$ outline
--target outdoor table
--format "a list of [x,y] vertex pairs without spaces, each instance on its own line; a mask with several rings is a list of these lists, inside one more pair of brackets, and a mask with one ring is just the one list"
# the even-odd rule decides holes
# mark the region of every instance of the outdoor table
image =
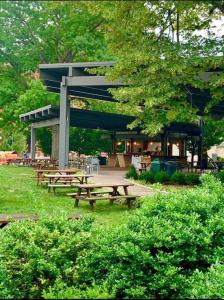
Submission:
[[[128,200],[128,206],[130,209],[131,205],[131,200],[133,200],[138,196],[128,195],[128,188],[129,186],[133,186],[133,184],[127,183],[110,183],[106,184],[73,184],[71,185],[79,190],[75,196],[75,206],[78,206],[79,200],[81,200],[88,201],[91,207],[91,209],[93,209],[93,205],[96,201],[97,200],[104,200],[109,199],[111,204],[113,204],[114,199],[125,198]],[[104,188],[110,188],[113,190],[111,191],[104,191],[94,192],[94,189],[102,189]],[[122,196],[118,190],[119,187],[124,189],[124,196],[123,194]],[[109,194],[109,196],[99,197],[98,194]]]
[[85,182],[87,183],[88,178],[92,177],[94,176],[88,175],[77,175],[55,174],[45,174],[44,177],[48,179],[48,190],[49,192],[52,187],[55,193],[55,187],[61,187],[72,186],[73,180],[76,179],[77,179],[79,183],[83,184]]
[[66,174],[64,175],[69,175],[77,173],[78,170],[72,169],[63,170],[53,169],[38,169],[33,171],[37,172],[36,173],[37,177],[37,185],[39,185],[44,178],[44,173],[48,174],[53,173],[57,173],[61,175]]
[[49,182],[50,184],[54,182],[55,183],[56,183],[61,179],[68,179],[68,181],[72,182],[73,179],[77,179],[80,183],[83,183],[85,180],[86,184],[89,177],[94,177],[90,175],[76,175],[72,174],[74,175],[58,174],[44,174],[44,177],[49,179]]

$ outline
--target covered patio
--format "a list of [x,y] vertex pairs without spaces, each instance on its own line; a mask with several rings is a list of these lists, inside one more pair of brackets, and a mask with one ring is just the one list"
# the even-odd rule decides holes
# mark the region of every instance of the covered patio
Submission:
[[[108,90],[110,88],[118,88],[122,86],[122,82],[118,81],[110,82],[103,76],[97,76],[89,74],[88,70],[93,68],[102,67],[112,67],[115,62],[89,62],[85,63],[74,63],[52,64],[40,65],[40,76],[49,91],[60,94],[60,107],[47,106],[21,115],[20,117],[22,121],[31,123],[31,157],[35,158],[36,129],[40,127],[52,126],[52,156],[59,159],[59,168],[62,169],[68,167],[69,147],[69,126],[93,129],[100,129],[112,132],[111,138],[115,141],[116,138],[120,137],[133,139],[138,137],[143,140],[149,137],[141,134],[140,128],[136,128],[133,132],[127,129],[127,125],[133,121],[134,117],[130,116],[92,111],[70,108],[70,101],[74,98],[83,98],[114,102],[116,101]],[[198,124],[189,124],[173,123],[169,128],[165,128],[156,138],[161,139],[161,148],[165,156],[170,154],[168,138],[170,134],[181,134],[197,136],[199,139],[200,147],[199,159],[202,159],[202,121]],[[194,106],[198,108],[198,115],[202,117],[205,113],[205,107],[208,100],[211,97],[209,91],[203,91],[188,87],[189,95],[189,102]],[[220,103],[212,108],[211,113],[213,117],[218,119],[222,117],[224,113],[224,103]],[[212,72],[207,72],[200,75],[207,81]],[[183,143],[181,147],[181,154],[183,155],[187,152]]]

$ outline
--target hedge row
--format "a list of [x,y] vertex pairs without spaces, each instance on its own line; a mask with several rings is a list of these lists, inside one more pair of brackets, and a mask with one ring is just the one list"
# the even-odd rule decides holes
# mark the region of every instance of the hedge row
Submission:
[[174,184],[189,185],[196,185],[200,183],[199,179],[200,175],[196,173],[188,173],[176,172],[171,175],[172,176],[168,176],[166,172],[162,171],[155,173],[154,173],[150,171],[146,171],[142,173],[139,175],[137,171],[133,165],[132,164],[126,174],[126,178],[131,178],[137,180],[137,179],[145,181],[147,183],[157,183],[155,182],[164,183],[169,182]]
[[188,191],[165,194],[159,194],[152,198],[146,198],[142,207],[138,209],[131,215],[127,224],[114,228],[109,228],[92,226],[92,220],[86,219],[77,221],[59,217],[49,218],[35,222],[29,221],[21,221],[7,226],[0,231],[0,299],[10,298],[85,299],[107,299],[111,298],[126,299],[171,298],[178,299],[224,298],[224,189],[221,183],[212,176],[204,175],[202,179],[202,185]]

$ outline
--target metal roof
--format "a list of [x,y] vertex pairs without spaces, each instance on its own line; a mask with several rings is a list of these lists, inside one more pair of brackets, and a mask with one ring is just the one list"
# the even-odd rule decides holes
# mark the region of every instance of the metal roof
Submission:
[[[124,115],[104,112],[92,111],[81,109],[74,108],[70,108],[70,126],[74,127],[90,129],[98,129],[112,131],[128,131],[132,134],[134,132],[127,128],[128,124],[129,124],[135,120],[135,117],[131,116]],[[37,123],[42,121],[47,120],[55,119],[60,117],[60,112],[59,107],[54,107],[50,105],[34,110],[20,115],[21,121],[29,123]],[[164,128],[168,132],[185,133],[189,135],[200,135],[201,131],[199,127],[195,124],[177,123],[172,123],[169,127]],[[136,129],[140,134],[140,127]]]
[[108,88],[117,87],[121,86],[123,84],[121,82],[117,81],[114,82],[105,80],[105,76],[96,76],[88,73],[88,69],[99,67],[111,67],[116,63],[111,61],[106,62],[102,62],[68,63],[46,64],[39,65],[40,73],[40,77],[44,82],[47,88],[51,92],[60,93],[60,84],[63,80],[63,77],[66,77],[68,88],[68,95],[81,98],[87,98],[108,101],[116,101],[108,91]]
[[[85,98],[108,101],[114,102],[116,101],[108,90],[110,88],[117,88],[123,86],[122,82],[118,81],[111,82],[106,80],[104,76],[96,76],[88,73],[88,69],[99,67],[111,67],[116,63],[113,61],[108,61],[106,62],[91,62],[69,63],[43,64],[39,65],[40,72],[40,76],[49,91],[57,93],[60,93],[60,85],[65,79],[68,87],[68,94],[72,97]],[[192,86],[183,86],[183,88],[188,94],[188,101],[195,107],[199,109],[199,115],[203,115],[207,103],[211,98],[210,90],[203,90],[191,87]],[[224,100],[213,107],[210,112],[213,118],[218,119],[224,117]],[[205,72],[200,72],[198,76],[203,80],[206,81],[210,80],[210,76],[215,73],[218,75],[224,72],[220,68],[216,70]]]

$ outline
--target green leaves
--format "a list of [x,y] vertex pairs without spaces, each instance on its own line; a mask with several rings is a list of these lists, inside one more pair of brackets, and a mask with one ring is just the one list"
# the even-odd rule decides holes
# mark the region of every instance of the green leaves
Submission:
[[[112,3],[108,2],[100,2],[96,5],[90,5],[90,10],[94,14],[96,9],[97,14],[101,13],[107,21],[106,39],[111,52],[117,56],[116,65],[112,68],[104,70],[109,79],[119,79],[129,86],[112,91],[115,98],[126,103],[131,112],[134,107],[139,106],[143,108],[140,112],[134,111],[138,119],[137,123],[142,126],[146,133],[155,134],[163,127],[174,121],[187,121],[194,122],[197,118],[198,111],[190,104],[188,91],[184,88],[189,86],[212,90],[213,101],[220,101],[223,95],[222,89],[218,83],[222,80],[215,78],[213,83],[205,82],[197,76],[200,71],[206,71],[210,69],[223,66],[223,59],[215,57],[222,52],[223,45],[220,37],[211,34],[205,35],[205,32],[212,30],[212,21],[218,19],[220,15],[217,10],[213,10],[212,3],[189,1],[147,1],[147,3],[135,1],[129,2],[116,2]],[[219,85],[217,89],[213,87]]]

